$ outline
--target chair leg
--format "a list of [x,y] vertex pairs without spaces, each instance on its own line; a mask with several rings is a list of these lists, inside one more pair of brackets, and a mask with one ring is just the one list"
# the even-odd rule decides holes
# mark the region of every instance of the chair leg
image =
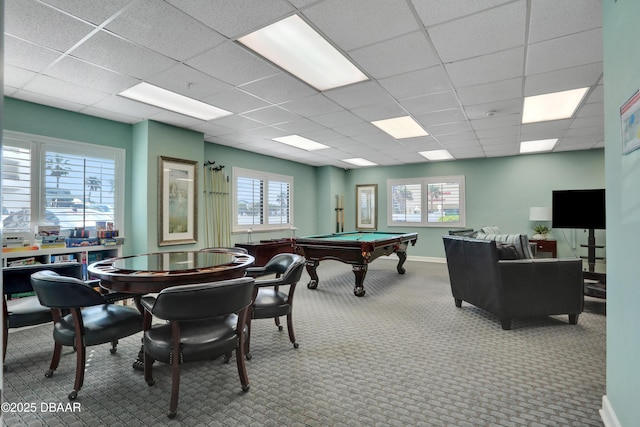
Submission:
[[247,315],[246,325],[247,331],[246,335],[244,339],[244,356],[247,360],[251,360],[252,356],[250,349],[251,324],[251,316]]
[[293,324],[292,313],[290,312],[287,316],[287,331],[288,329],[289,338],[295,349],[299,347],[299,345],[296,341],[295,335],[294,333]]
[[74,385],[74,389],[68,396],[69,400],[74,400],[82,387],[84,379],[85,366],[86,362],[86,348],[82,342],[76,344],[77,350],[77,355],[76,372]]
[[[8,340],[8,321],[7,317],[4,313],[3,316],[3,333],[4,331],[3,338],[3,354],[2,358],[3,364],[3,370],[6,371],[8,366],[4,363],[6,359],[6,355]],[[3,313],[5,310],[4,305],[3,307]],[[3,303],[6,304],[6,302]]]
[[112,354],[115,354],[117,351],[118,340],[117,339],[111,342],[112,346],[110,350],[111,355]]
[[57,343],[55,343],[52,358],[50,365],[49,370],[46,371],[45,376],[45,377],[50,378],[59,365],[60,359],[61,359],[62,345]]
[[283,328],[281,324],[280,323],[280,318],[278,317],[276,317],[274,318],[275,324],[281,332],[283,329]]
[[171,322],[173,339],[172,342],[172,352],[171,356],[172,372],[172,385],[170,403],[170,408],[167,414],[168,418],[173,418],[176,416],[178,403],[179,393],[180,372],[181,356],[181,334],[179,322]]
[[154,360],[147,354],[145,353],[143,357],[144,357],[144,376],[145,382],[149,385],[147,386],[151,386],[155,384],[155,382],[153,378],[152,369]]

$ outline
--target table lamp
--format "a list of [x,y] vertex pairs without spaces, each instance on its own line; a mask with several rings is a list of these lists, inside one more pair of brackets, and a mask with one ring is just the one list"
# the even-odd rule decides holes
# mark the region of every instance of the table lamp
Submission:
[[532,228],[536,234],[532,236],[532,239],[539,240],[543,240],[547,238],[547,236],[551,230],[549,226],[543,223],[552,221],[552,209],[549,207],[530,207],[530,211],[529,220],[533,222],[534,221],[539,223]]

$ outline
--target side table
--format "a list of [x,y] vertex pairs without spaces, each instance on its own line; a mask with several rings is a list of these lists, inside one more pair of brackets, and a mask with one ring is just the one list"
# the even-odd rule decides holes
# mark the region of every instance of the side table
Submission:
[[536,258],[557,258],[557,240],[529,240],[536,245]]

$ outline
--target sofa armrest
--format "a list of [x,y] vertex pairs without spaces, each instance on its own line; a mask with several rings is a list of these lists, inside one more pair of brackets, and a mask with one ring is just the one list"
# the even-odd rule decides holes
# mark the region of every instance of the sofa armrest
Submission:
[[582,312],[584,297],[584,287],[582,273],[582,261],[578,259],[524,259],[520,260],[502,260],[498,262],[504,298],[504,306],[512,315],[523,316],[533,316],[549,314],[578,314]]

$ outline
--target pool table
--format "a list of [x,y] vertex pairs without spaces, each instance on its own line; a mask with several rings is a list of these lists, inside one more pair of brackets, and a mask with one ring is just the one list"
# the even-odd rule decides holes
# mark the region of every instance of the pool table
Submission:
[[396,253],[399,259],[397,270],[401,275],[405,273],[403,266],[406,260],[406,250],[409,244],[415,245],[418,237],[417,233],[399,233],[368,231],[355,231],[295,238],[295,251],[306,258],[306,268],[312,280],[306,285],[310,289],[317,289],[319,279],[316,271],[320,261],[327,259],[337,260],[347,264],[351,264],[355,277],[354,294],[359,297],[365,296],[364,281],[369,263],[383,255],[387,256]]

